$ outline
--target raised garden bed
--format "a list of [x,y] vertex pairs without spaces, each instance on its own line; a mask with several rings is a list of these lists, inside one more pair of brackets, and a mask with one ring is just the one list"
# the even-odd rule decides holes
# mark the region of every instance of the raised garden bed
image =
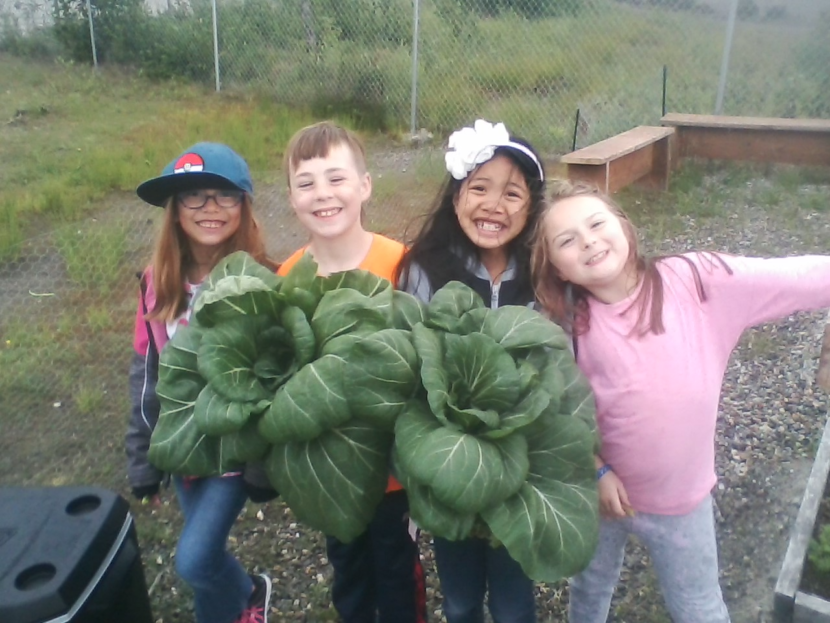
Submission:
[[828,474],[830,470],[830,419],[827,420],[790,539],[781,570],[776,584],[774,600],[775,619],[777,623],[830,623],[830,582],[810,569],[807,556],[810,541],[817,535],[819,526],[830,517],[830,504],[827,499],[829,489]]

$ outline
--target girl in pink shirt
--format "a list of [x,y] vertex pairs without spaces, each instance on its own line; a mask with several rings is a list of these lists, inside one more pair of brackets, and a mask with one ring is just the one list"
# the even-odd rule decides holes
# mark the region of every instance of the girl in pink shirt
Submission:
[[570,623],[603,623],[607,617],[613,590],[618,580],[628,534],[635,534],[650,552],[668,611],[676,623],[725,623],[729,621],[718,580],[718,567],[711,490],[715,484],[714,439],[721,385],[730,355],[745,329],[801,311],[830,307],[830,257],[818,256],[760,259],[699,252],[648,259],[639,254],[634,226],[614,202],[591,186],[565,183],[556,191],[536,230],[532,261],[534,288],[541,308],[573,334],[578,366],[587,375],[595,393],[602,450],[596,458],[601,519],[599,544],[590,566],[571,580],[569,614]]

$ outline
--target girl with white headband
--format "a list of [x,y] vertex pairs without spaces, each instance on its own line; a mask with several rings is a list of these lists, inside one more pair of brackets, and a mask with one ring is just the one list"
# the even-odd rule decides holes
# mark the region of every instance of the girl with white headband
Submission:
[[[528,143],[509,134],[504,125],[478,120],[473,127],[466,127],[450,135],[446,163],[449,174],[422,228],[398,267],[398,281],[401,287],[426,302],[439,289],[450,281],[461,281],[473,289],[493,308],[505,305],[529,305],[534,299],[531,281],[529,239],[544,205],[545,177],[540,157]],[[536,619],[533,581],[529,579],[503,546],[493,548],[487,539],[471,538],[461,541],[450,541],[436,537],[434,541],[437,569],[444,598],[443,611],[448,623],[483,623],[484,595],[489,590],[488,604],[494,623],[533,623]]]

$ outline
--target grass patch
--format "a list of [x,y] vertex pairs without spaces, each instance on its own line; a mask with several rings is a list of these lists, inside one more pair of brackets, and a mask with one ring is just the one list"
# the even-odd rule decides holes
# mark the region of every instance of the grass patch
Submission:
[[[96,201],[113,191],[132,191],[141,181],[155,175],[179,152],[200,139],[228,143],[247,159],[254,174],[267,180],[271,171],[278,170],[285,144],[297,129],[314,121],[310,113],[291,110],[275,103],[272,99],[229,93],[218,95],[203,87],[172,82],[156,83],[106,67],[97,73],[86,67],[57,62],[32,62],[0,54],[0,83],[14,87],[0,91],[0,119],[10,119],[0,129],[0,220],[0,258],[11,258],[39,216],[50,222],[73,221],[91,212]],[[338,119],[351,126],[349,118]]]
[[93,290],[103,293],[111,289],[124,275],[124,258],[127,246],[127,230],[128,224],[119,222],[111,225],[92,223],[86,226],[70,225],[58,230],[56,237],[57,247],[64,260],[69,277],[76,286],[82,289]]

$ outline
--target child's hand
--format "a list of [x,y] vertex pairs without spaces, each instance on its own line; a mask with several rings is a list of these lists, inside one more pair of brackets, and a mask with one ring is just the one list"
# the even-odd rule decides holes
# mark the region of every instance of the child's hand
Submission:
[[601,477],[598,483],[600,502],[600,514],[604,517],[610,519],[617,519],[634,515],[634,509],[630,504],[624,486],[621,481],[613,471],[609,471]]

